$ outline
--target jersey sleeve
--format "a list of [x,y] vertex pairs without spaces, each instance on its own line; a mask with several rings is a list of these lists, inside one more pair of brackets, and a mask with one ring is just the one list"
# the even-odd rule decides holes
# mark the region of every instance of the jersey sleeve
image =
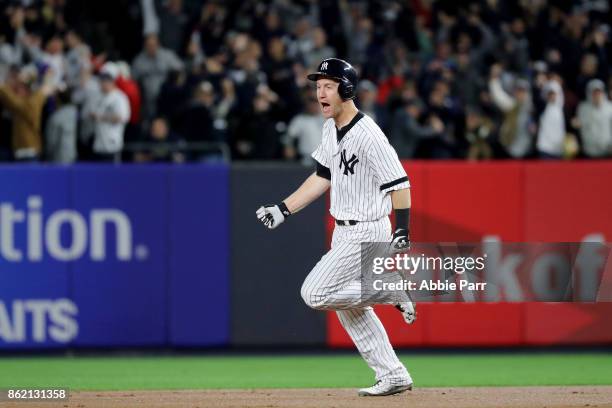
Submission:
[[375,138],[368,151],[368,157],[370,165],[373,169],[380,184],[379,187],[381,192],[387,193],[395,190],[408,189],[410,185],[407,174],[402,165],[395,150],[384,136],[379,138]]
[[331,172],[329,168],[324,166],[320,163],[315,160],[316,166],[316,174],[320,177],[324,178],[328,180],[331,180]]
[[327,144],[327,129],[324,125],[323,129],[323,133],[321,142],[316,149],[311,155],[314,160],[321,165],[329,169],[330,167],[330,157],[328,149],[326,148]]

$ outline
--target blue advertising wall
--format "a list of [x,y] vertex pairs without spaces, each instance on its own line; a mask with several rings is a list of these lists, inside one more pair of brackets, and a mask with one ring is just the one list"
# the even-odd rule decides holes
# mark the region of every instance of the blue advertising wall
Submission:
[[220,345],[229,343],[229,214],[228,167],[219,165],[174,166],[112,166],[80,165],[71,167],[24,166],[0,168],[0,349],[71,347]]
[[170,174],[169,227],[169,269],[173,272],[169,276],[169,340],[171,344],[179,346],[221,345],[229,342],[230,301],[229,278],[229,230],[229,173],[226,167],[208,168],[204,175],[200,169],[191,167],[177,167]]

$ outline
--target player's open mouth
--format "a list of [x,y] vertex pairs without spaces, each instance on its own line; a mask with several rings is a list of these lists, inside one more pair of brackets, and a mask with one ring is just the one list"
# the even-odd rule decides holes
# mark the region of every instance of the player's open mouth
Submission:
[[331,109],[331,107],[329,103],[321,102],[321,108],[323,112],[324,113],[328,113]]

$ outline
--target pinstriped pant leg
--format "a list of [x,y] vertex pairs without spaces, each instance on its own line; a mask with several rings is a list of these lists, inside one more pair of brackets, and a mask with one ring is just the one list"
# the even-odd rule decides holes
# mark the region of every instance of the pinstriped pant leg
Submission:
[[[334,309],[352,307],[358,304],[361,297],[360,285],[356,287],[354,283],[359,275],[358,265],[360,245],[350,242],[337,242],[330,251],[323,256],[306,278],[301,289],[301,295],[307,305],[316,309]],[[342,291],[342,296],[338,297],[333,295]]]
[[387,242],[390,235],[390,225],[387,218],[380,222],[365,224],[358,224],[354,227],[345,227],[335,230],[331,250],[323,256],[307,277],[302,286],[301,294],[306,304],[316,309],[336,310],[341,323],[353,341],[363,358],[374,371],[377,379],[396,379],[403,384],[411,378],[406,369],[397,357],[382,324],[367,300],[363,299],[361,288],[360,272],[360,261],[363,242]]
[[[370,241],[381,241],[387,238],[388,226],[384,221],[370,224],[359,224],[353,228],[343,227],[335,230],[332,249],[325,254],[309,274],[302,285],[301,294],[304,301],[311,308],[322,310],[337,310],[357,308],[361,308],[375,304],[395,303],[396,293],[389,291],[374,291],[368,286],[364,292],[362,288],[362,258],[367,259],[377,253],[381,246],[364,244]],[[390,275],[382,278],[391,282],[400,279],[399,275],[394,278]]]
[[361,355],[370,368],[374,370],[377,380],[386,379],[397,379],[404,383],[406,379],[410,377],[405,367],[400,361],[392,347],[386,332],[380,320],[371,307],[367,307],[363,309],[339,310],[336,312],[341,323],[353,341]]

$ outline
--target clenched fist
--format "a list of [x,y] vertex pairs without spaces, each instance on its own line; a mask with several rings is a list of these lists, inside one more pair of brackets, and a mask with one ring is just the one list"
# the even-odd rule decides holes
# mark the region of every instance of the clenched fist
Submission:
[[271,204],[262,206],[255,212],[258,218],[264,225],[270,229],[274,229],[284,222],[285,220],[291,213],[288,209],[284,203],[277,205],[271,205]]
[[410,240],[409,235],[407,229],[399,228],[394,232],[391,244],[391,253],[400,253],[408,251],[410,248]]

